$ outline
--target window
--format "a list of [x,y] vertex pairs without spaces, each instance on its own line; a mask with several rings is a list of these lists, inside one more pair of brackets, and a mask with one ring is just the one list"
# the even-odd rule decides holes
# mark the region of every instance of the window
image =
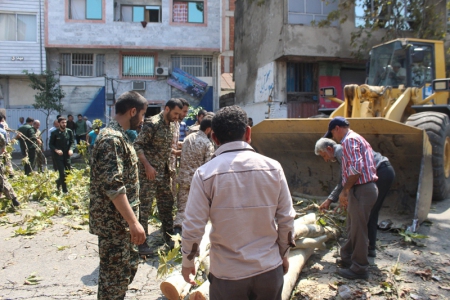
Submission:
[[183,56],[172,56],[172,68],[178,68],[194,76],[199,77],[212,77],[212,64],[213,56],[191,56],[185,55]]
[[154,70],[155,66],[154,62],[155,58],[151,55],[122,55],[122,77],[149,77],[154,76]]
[[[326,19],[329,13],[339,9],[338,4],[339,1],[310,0],[309,0],[289,0],[288,5],[288,23],[293,24],[310,25],[312,21],[318,22]],[[333,26],[337,26],[338,21],[334,21],[331,25]]]
[[69,0],[69,19],[78,20],[102,20],[102,0]]
[[62,53],[61,56],[61,75],[77,76],[84,77],[94,76],[94,72],[96,76],[104,76],[104,66],[105,58],[104,54],[98,54],[94,56],[94,54],[76,53]]
[[173,1],[173,22],[178,23],[204,23],[204,2],[192,1]]
[[161,7],[153,5],[151,6],[143,6],[121,5],[121,20],[125,22],[140,22],[142,21],[158,23],[161,22]]
[[312,93],[317,93],[318,89],[318,84],[317,79],[318,69],[317,64],[309,63],[287,63],[287,92]]
[[388,1],[376,0],[357,0],[355,3],[355,26],[360,27],[365,27],[367,18],[371,24],[376,23],[381,28],[386,28],[394,26],[400,30],[409,30],[411,29],[408,21],[412,21],[409,14],[409,1],[405,0]]
[[28,14],[2,13],[0,13],[0,41],[16,41],[37,42],[37,30],[36,15]]

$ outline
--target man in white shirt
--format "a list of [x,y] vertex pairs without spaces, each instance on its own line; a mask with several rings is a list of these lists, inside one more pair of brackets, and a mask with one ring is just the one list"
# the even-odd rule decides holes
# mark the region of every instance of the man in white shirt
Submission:
[[259,154],[248,144],[251,140],[251,130],[246,113],[239,106],[229,106],[221,109],[212,120],[212,138],[220,147],[216,150],[212,160],[197,169],[192,180],[182,230],[182,275],[187,282],[194,284],[193,278],[189,275],[195,275],[194,257],[198,255],[200,242],[208,219],[213,223],[210,235],[210,273],[208,277],[210,284],[210,299],[249,299],[272,300],[280,299],[283,285],[283,274],[289,270],[288,255],[290,246],[295,245],[293,240],[295,212],[285,176],[281,165],[276,161]]

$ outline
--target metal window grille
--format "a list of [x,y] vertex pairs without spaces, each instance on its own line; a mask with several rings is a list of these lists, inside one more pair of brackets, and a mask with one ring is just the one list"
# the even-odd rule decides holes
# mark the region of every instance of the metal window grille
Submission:
[[73,53],[72,56],[72,75],[75,76],[93,76],[94,61],[93,60],[93,54],[89,54]]
[[318,91],[318,86],[317,77],[318,69],[316,64],[310,63],[288,63],[287,68],[287,92],[302,92],[313,93]]
[[96,75],[97,77],[104,76],[105,74],[104,66],[105,62],[105,55],[103,54],[97,54],[96,57],[95,67],[96,69]]
[[144,55],[122,55],[122,77],[145,77],[154,76],[154,56]]
[[[61,56],[61,72],[60,70],[61,75],[76,76],[94,76],[94,54],[69,53],[62,53]],[[104,73],[104,55],[101,55],[103,58],[101,65],[101,69],[100,71],[103,76]]]
[[190,56],[187,55],[183,56],[172,56],[172,68],[179,68],[184,71],[194,76],[199,77],[212,77],[213,72],[212,68],[213,56]]
[[69,53],[64,53],[62,54],[61,55],[61,67],[60,74],[63,75],[72,75],[71,68],[71,54]]

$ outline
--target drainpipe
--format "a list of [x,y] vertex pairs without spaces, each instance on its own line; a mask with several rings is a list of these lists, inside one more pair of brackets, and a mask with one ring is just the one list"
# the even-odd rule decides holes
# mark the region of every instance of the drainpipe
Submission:
[[43,73],[43,60],[42,43],[42,8],[41,1],[43,0],[39,0],[39,27],[40,45],[40,64],[41,76]]

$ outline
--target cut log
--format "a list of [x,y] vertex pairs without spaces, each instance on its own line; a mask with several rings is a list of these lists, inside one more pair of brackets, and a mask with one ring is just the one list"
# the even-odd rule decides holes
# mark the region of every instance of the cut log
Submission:
[[324,243],[328,240],[328,235],[324,235],[319,237],[313,238],[303,238],[295,241],[296,245],[295,247],[291,248],[291,250],[293,249],[297,249],[314,248],[312,249],[318,248],[322,250],[327,248],[326,247]]
[[[181,270],[176,270],[163,281],[160,285],[161,292],[170,300],[177,300],[185,296],[188,292],[191,287],[191,285],[186,282],[181,274]],[[209,235],[211,228],[211,223],[208,223],[205,228],[205,232],[202,238],[199,251],[200,255],[195,264],[197,269],[202,261],[207,257],[209,258],[209,243],[210,245]]]
[[289,256],[289,268],[288,273],[284,275],[284,283],[282,293],[282,300],[289,300],[292,292],[295,286],[300,273],[306,262],[314,251],[314,248],[308,248],[306,249],[299,249],[291,250]]
[[182,293],[185,288],[188,284],[184,279],[180,272],[178,272],[172,276],[167,277],[160,285],[161,292],[164,294],[167,299],[172,300],[179,300]]
[[207,279],[204,283],[190,293],[189,298],[189,300],[209,300],[209,290],[210,284],[208,280]]
[[325,227],[318,225],[310,224],[306,224],[302,223],[302,220],[298,219],[294,221],[294,228],[295,230],[294,235],[294,239],[298,239],[302,237],[307,237],[314,238],[325,234],[330,238],[336,238],[337,234],[339,233],[337,229],[332,227]]
[[316,220],[316,216],[315,213],[310,213],[295,220],[296,223],[297,221],[297,224],[315,224]]

